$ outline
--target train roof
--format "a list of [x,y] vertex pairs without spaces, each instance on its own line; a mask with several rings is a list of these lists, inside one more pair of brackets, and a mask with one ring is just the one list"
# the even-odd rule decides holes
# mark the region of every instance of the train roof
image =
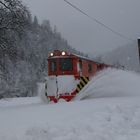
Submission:
[[[66,58],[66,57],[74,57],[74,56],[85,60],[91,61],[97,64],[104,64],[103,62],[99,62],[99,61],[92,58],[90,58],[82,55],[79,55],[74,53],[68,53],[68,52],[66,52],[66,55],[55,55],[48,58],[48,59],[55,59],[55,58]],[[57,50],[54,51],[54,54],[55,52],[60,53],[61,51]],[[63,51],[62,51],[63,52]]]
[[[91,61],[94,61],[96,64],[96,61],[94,59],[84,56],[76,54],[72,54],[75,56],[79,57],[79,58]],[[97,61],[97,63],[98,63],[98,62]]]

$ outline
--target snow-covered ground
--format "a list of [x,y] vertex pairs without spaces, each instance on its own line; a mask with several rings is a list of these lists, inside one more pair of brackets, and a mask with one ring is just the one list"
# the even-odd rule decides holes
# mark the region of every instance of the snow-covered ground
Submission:
[[[84,88],[75,101],[67,103],[47,104],[43,103],[38,97],[10,99],[0,101],[0,140],[139,140],[140,138],[140,88],[139,84],[140,82],[140,78],[139,74],[132,72],[125,71],[108,69],[98,75],[92,80],[88,86]],[[86,100],[79,100],[84,99]]]

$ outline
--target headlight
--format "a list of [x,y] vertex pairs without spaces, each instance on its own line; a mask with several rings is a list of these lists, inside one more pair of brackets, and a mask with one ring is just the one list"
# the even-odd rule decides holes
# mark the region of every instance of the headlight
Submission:
[[50,56],[53,56],[55,54],[51,53],[50,52]]
[[62,54],[63,56],[66,55],[66,52],[63,51]]

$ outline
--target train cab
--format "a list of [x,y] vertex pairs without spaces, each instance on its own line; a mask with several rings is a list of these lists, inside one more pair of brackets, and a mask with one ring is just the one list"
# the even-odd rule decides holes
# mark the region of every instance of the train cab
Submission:
[[52,53],[50,53],[50,55],[48,59],[48,74],[49,76],[54,75],[58,76],[59,75],[75,75],[79,74],[77,72],[77,59],[79,59],[75,56],[71,54],[64,51],[62,51],[62,52],[57,50]]
[[70,101],[87,85],[89,81],[97,72],[98,71],[104,68],[105,66],[104,64],[100,64],[92,60],[87,57],[82,56],[68,52],[56,50],[55,50],[49,54],[48,61],[48,76],[45,85],[45,95],[49,100],[54,102],[58,102],[58,100],[63,99],[66,101]]

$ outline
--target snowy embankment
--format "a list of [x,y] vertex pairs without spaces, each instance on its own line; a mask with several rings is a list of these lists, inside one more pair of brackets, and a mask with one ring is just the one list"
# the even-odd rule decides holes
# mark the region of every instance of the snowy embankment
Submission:
[[[140,76],[134,73],[117,70],[107,70],[102,73],[92,80],[95,81],[90,83],[89,88],[85,88],[82,92],[77,99],[89,98],[88,100],[78,101],[74,101],[69,103],[47,104],[41,102],[38,97],[34,98],[21,98],[10,100],[0,100],[0,140],[136,140],[140,139],[140,96],[138,95],[140,90],[140,86],[137,85],[140,83]],[[85,96],[84,90],[89,95]]]
[[77,97],[76,100],[86,99],[91,98],[96,98],[113,97],[117,97],[140,96],[140,74],[133,72],[121,70],[111,69],[110,68],[103,71],[102,71],[90,81],[88,85],[83,89]]

